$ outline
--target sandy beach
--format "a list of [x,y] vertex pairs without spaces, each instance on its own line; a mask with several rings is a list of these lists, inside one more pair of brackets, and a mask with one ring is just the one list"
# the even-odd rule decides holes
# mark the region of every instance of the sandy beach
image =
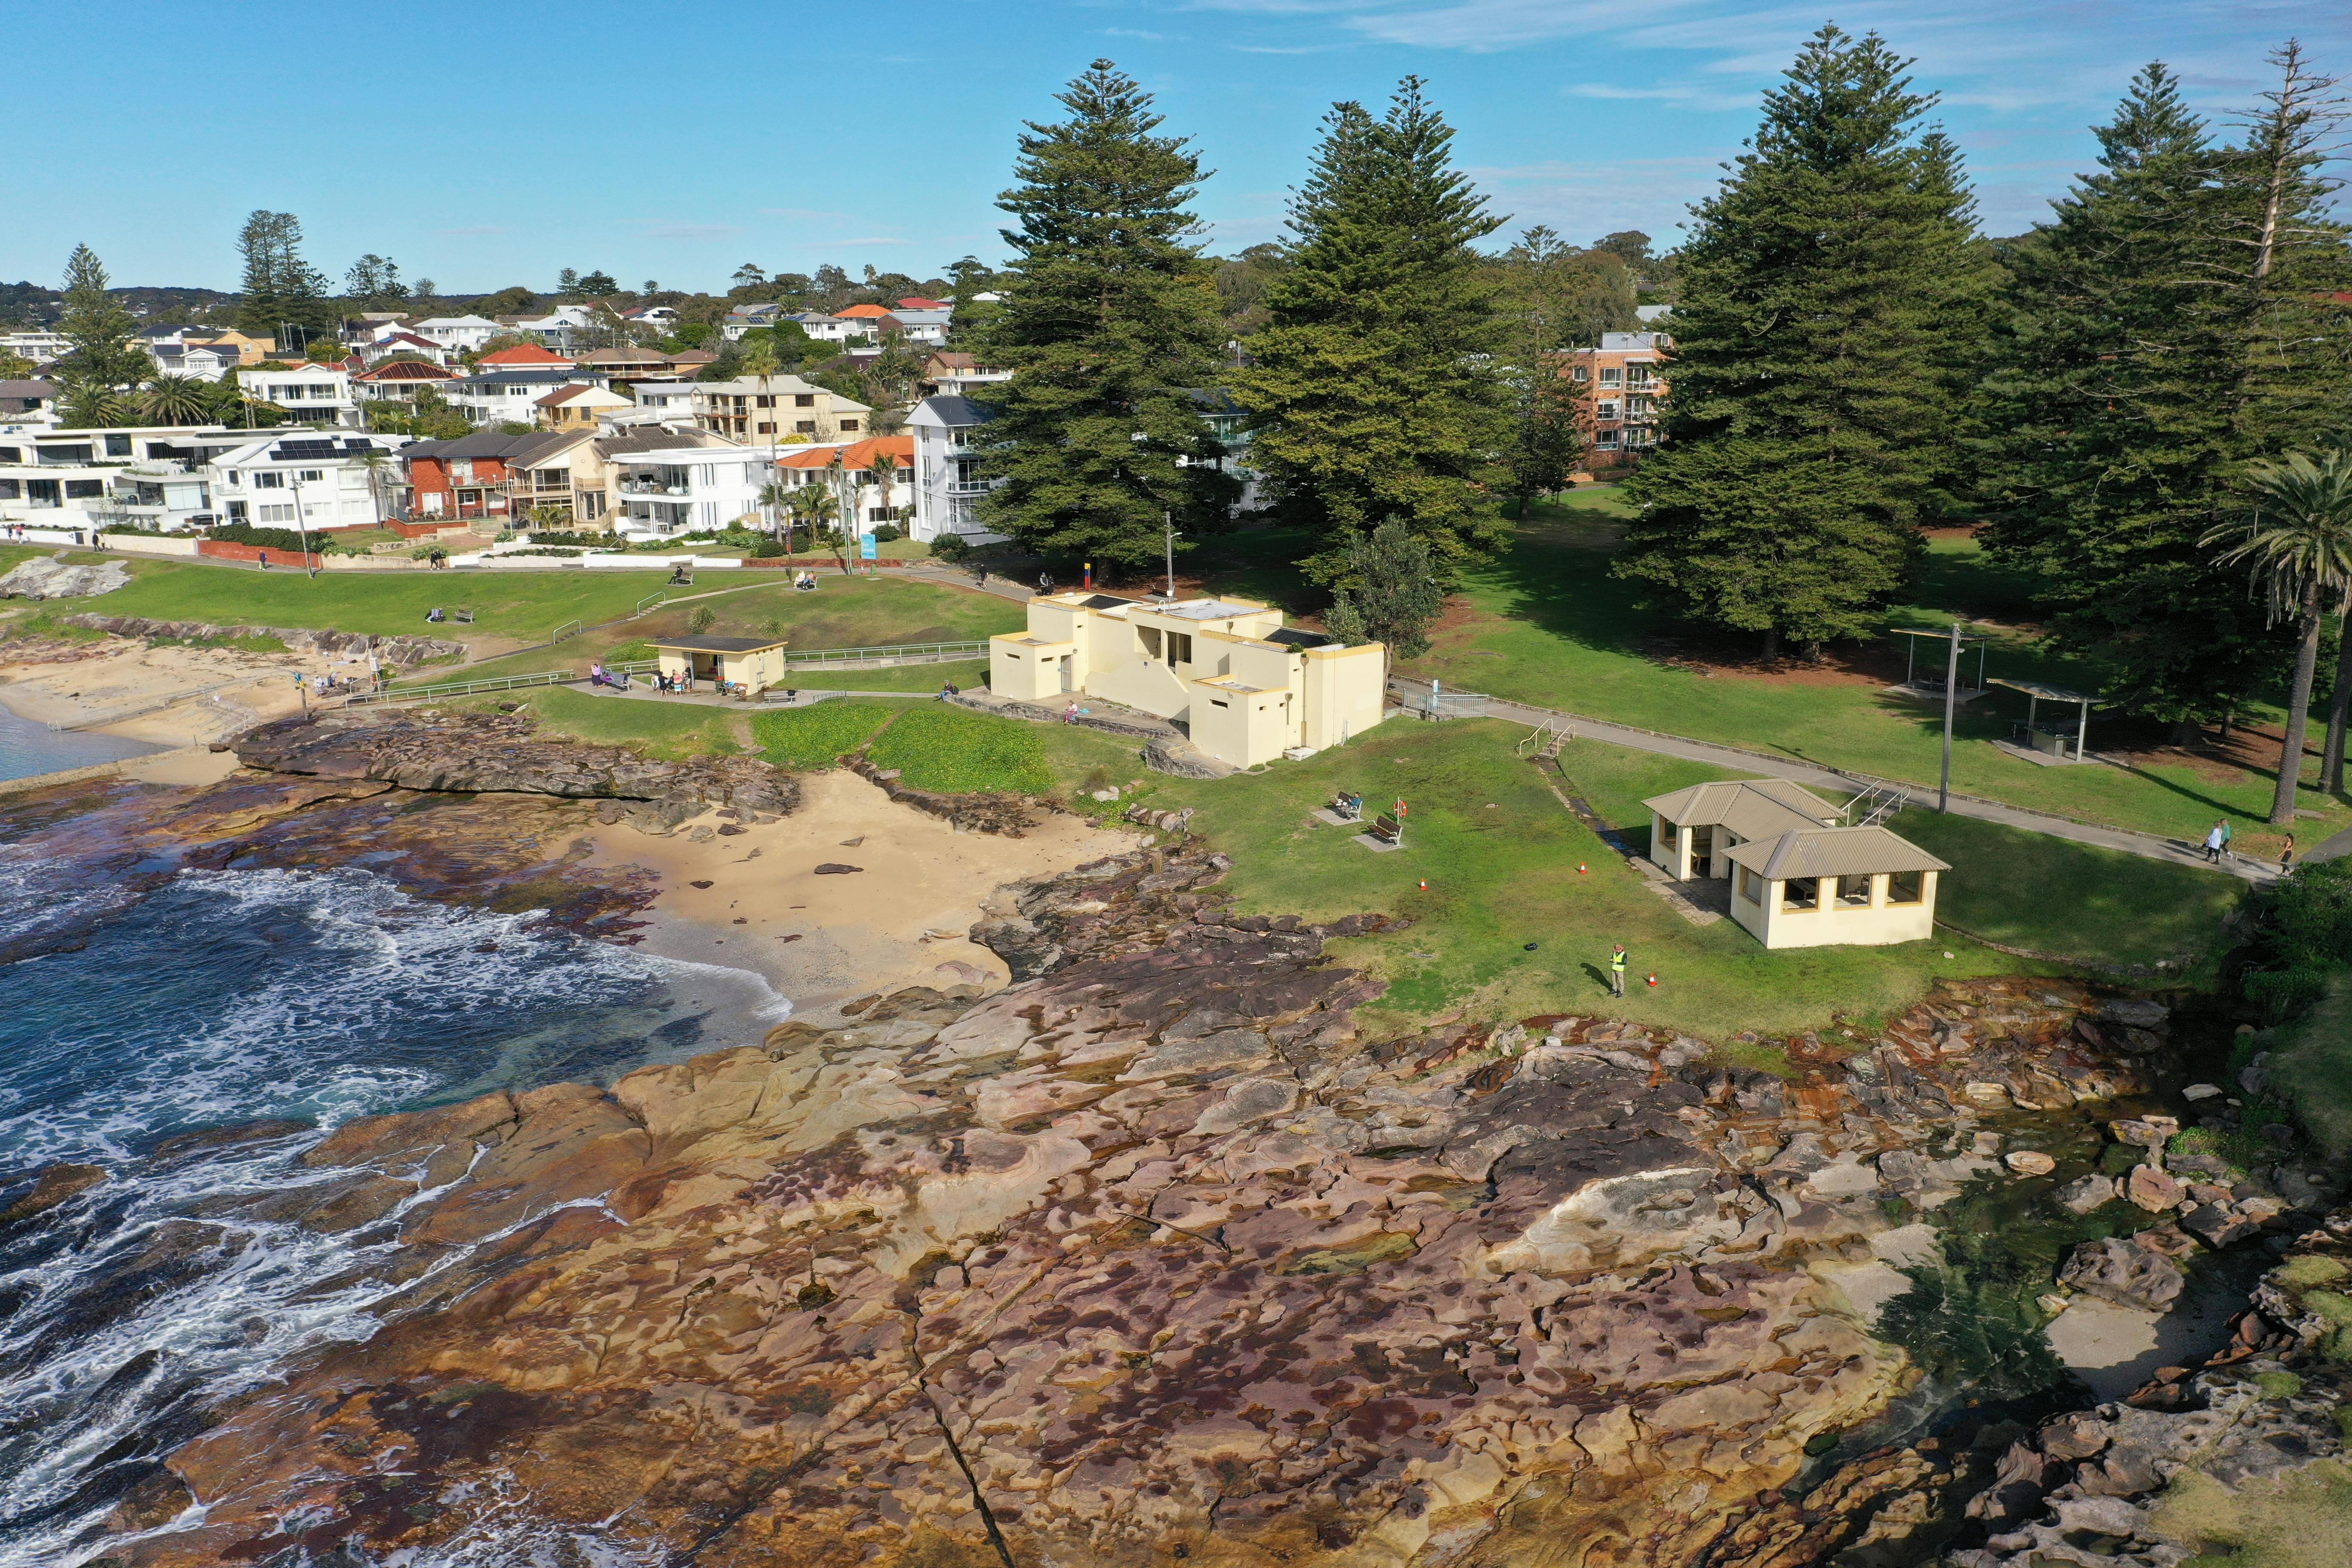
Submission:
[[[725,820],[710,814],[663,838],[622,825],[596,830],[589,867],[635,865],[657,872],[663,887],[641,947],[668,957],[742,966],[761,973],[805,1016],[823,1015],[830,1004],[874,990],[911,984],[1003,985],[1010,977],[1001,959],[964,937],[988,894],[1004,883],[1041,877],[1137,846],[1135,835],[1093,828],[1076,817],[1053,813],[1023,838],[962,832],[939,818],[893,802],[877,787],[845,770],[807,776],[803,807],[777,822],[720,836]],[[858,867],[853,873],[818,875],[822,863]]]
[[299,670],[314,684],[331,672],[344,678],[365,674],[365,663],[297,651],[257,655],[230,648],[148,646],[140,640],[110,638],[95,644],[40,643],[36,658],[0,665],[0,704],[35,722],[69,724],[168,746],[210,743],[299,710],[303,701],[291,679]]

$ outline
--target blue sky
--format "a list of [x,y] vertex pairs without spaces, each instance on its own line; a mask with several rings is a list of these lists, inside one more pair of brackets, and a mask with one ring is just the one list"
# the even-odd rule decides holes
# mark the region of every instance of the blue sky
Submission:
[[930,276],[960,255],[1000,256],[993,197],[1006,183],[1018,121],[1053,116],[1052,92],[1098,54],[1115,59],[1155,91],[1171,129],[1193,136],[1213,170],[1199,206],[1221,251],[1275,237],[1322,114],[1335,99],[1383,100],[1400,74],[1419,73],[1458,130],[1457,153],[1517,227],[1544,221],[1580,243],[1629,226],[1667,239],[1754,124],[1759,94],[1822,21],[1880,32],[1908,57],[1970,160],[1988,229],[2022,229],[2090,159],[2090,136],[2139,63],[2162,57],[2218,118],[2263,88],[2266,51],[2298,32],[2324,67],[2352,77],[2352,7],[2336,0],[1877,0],[1877,4],[1740,5],[1710,0],[908,0],[892,6],[485,3],[42,5],[0,0],[0,27],[16,59],[43,62],[40,89],[22,100],[0,243],[0,279],[56,283],[73,243],[93,244],[119,283],[235,286],[234,233],[256,206],[302,216],[312,260],[337,276],[361,252],[382,252],[451,291],[548,286],[565,265],[683,288],[721,289],[738,263],[804,271],[825,260]]

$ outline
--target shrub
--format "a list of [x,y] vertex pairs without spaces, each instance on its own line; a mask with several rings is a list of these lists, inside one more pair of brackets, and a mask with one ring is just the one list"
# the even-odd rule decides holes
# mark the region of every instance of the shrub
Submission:
[[1053,788],[1054,778],[1046,761],[1044,733],[1038,727],[1023,721],[1002,719],[944,704],[933,704],[905,713],[878,738],[868,754],[878,766],[899,769],[903,781],[911,787],[947,793],[1007,791],[1043,795]]
[[897,541],[902,536],[900,531],[894,525],[884,523],[876,525],[871,531],[872,536],[877,543],[885,543]]
[[717,618],[716,612],[706,604],[698,606],[688,615],[688,628],[690,634],[698,635],[708,631],[715,623]]
[[962,561],[971,553],[971,548],[968,541],[959,534],[946,532],[930,542],[929,551],[932,557],[950,562]]
[[756,714],[751,722],[754,740],[764,748],[764,760],[774,765],[800,772],[833,766],[840,757],[855,751],[893,716],[893,706],[877,702],[832,699],[808,707]]
[[775,559],[784,557],[788,552],[781,539],[772,535],[761,535],[750,550],[753,559]]

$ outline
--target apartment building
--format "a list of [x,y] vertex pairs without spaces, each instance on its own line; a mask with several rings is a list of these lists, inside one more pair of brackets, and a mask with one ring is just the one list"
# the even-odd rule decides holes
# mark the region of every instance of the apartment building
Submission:
[[595,386],[604,384],[601,376],[584,371],[554,367],[529,367],[497,371],[478,371],[448,383],[443,391],[451,405],[478,426],[490,426],[502,423],[534,424],[538,418],[538,400],[565,386],[574,384]]
[[922,399],[908,419],[913,447],[910,538],[928,542],[953,533],[974,544],[1000,542],[1003,536],[988,531],[978,519],[977,503],[994,486],[978,477],[978,467],[992,411],[960,394],[942,394]]
[[628,538],[655,539],[715,531],[759,512],[758,497],[769,472],[766,452],[731,447],[701,447],[673,443],[624,454],[616,459],[614,530]]
[[[777,459],[778,476],[795,487],[821,484],[835,487],[836,504],[847,501],[843,510],[852,533],[866,534],[885,524],[908,527],[916,499],[915,441],[910,435],[867,438],[845,445],[801,446]],[[877,458],[888,458],[893,468],[889,485],[880,483]]]
[[1589,408],[1590,465],[1596,468],[1629,466],[1657,443],[1659,411],[1668,390],[1662,368],[1671,351],[1671,338],[1664,332],[1604,332],[1599,346],[1572,352],[1564,371],[1586,394]]
[[827,443],[864,437],[872,411],[866,405],[792,375],[775,375],[765,379],[744,377],[730,381],[693,384],[690,398],[698,426],[709,432],[751,444]]
[[86,428],[58,428],[0,425],[0,521],[68,527],[137,527],[170,530],[212,522],[216,515],[213,459],[255,440],[254,434],[216,426]]
[[212,457],[205,468],[213,479],[213,499],[226,521],[262,526],[319,530],[373,525],[388,513],[398,470],[393,460],[410,442],[407,437],[366,434],[326,435],[295,431],[257,438],[247,432],[237,446]]
[[240,373],[239,388],[257,399],[283,407],[296,422],[357,428],[361,423],[359,405],[352,384],[352,372],[345,365],[305,361],[284,369]]
[[378,402],[414,403],[420,390],[430,388],[439,393],[458,378],[457,373],[422,359],[391,359],[350,375],[353,395],[362,403]]

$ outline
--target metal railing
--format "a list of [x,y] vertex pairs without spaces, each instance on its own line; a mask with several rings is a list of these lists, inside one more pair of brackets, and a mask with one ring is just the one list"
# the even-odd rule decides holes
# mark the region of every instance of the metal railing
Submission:
[[1427,719],[1439,720],[1487,716],[1490,694],[1463,690],[1451,690],[1425,682],[1412,681],[1392,676],[1388,682],[1388,689],[1398,698],[1402,708]]
[[634,619],[642,617],[649,608],[657,607],[667,603],[668,597],[665,592],[657,592],[639,601],[629,618]]
[[553,646],[571,637],[578,635],[584,629],[582,619],[575,618],[555,627],[551,634],[548,646]]
[[419,687],[399,687],[369,693],[355,693],[345,700],[345,707],[395,701],[424,700],[467,696],[491,691],[570,683],[580,679],[577,671],[567,668],[468,681],[439,683]]
[[[956,661],[978,657],[987,649],[984,641],[971,641],[856,648],[817,650],[798,654],[786,653],[787,672],[808,669],[874,668]],[[604,669],[625,675],[648,675],[659,669],[658,659],[604,661]]]

